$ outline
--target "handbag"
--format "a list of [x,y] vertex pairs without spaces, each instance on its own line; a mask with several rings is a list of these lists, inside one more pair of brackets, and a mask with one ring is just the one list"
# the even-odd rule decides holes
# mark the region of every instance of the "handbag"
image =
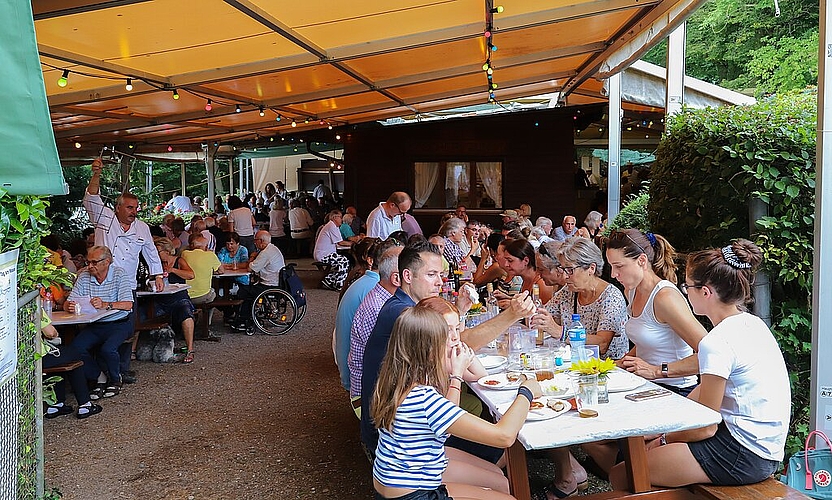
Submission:
[[281,269],[279,276],[282,288],[290,293],[298,307],[303,307],[306,303],[306,296],[301,279],[295,272],[294,265],[288,265]]
[[[781,481],[803,494],[815,499],[832,499],[832,444],[827,436],[823,432],[816,430],[809,433],[805,443],[804,450],[796,453],[790,457],[786,474],[781,477]],[[818,436],[826,442],[828,449],[816,449],[809,446],[810,441],[813,436]]]

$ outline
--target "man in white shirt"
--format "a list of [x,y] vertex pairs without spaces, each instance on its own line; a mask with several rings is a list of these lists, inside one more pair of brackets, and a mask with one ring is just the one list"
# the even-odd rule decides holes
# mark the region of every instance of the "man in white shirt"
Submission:
[[317,237],[313,254],[316,260],[330,265],[331,269],[321,282],[322,288],[335,291],[340,291],[348,275],[350,266],[347,258],[337,253],[338,248],[345,248],[351,246],[351,242],[343,240],[340,230],[342,222],[342,213],[338,210],[333,210],[328,215],[329,220],[320,230]]
[[166,210],[173,211],[178,213],[185,212],[191,212],[195,211],[190,199],[186,196],[182,195],[175,195],[172,199],[168,201],[164,208]]
[[164,289],[162,265],[147,224],[137,219],[138,201],[136,196],[128,192],[122,193],[116,200],[115,211],[106,206],[99,194],[100,184],[100,175],[104,165],[100,158],[96,158],[91,166],[93,174],[85,192],[83,203],[91,223],[95,228],[95,245],[108,247],[113,256],[112,265],[123,269],[132,289],[135,290],[137,286],[136,277],[139,261],[139,252],[143,255],[148,265],[150,274],[155,277],[156,289]]
[[390,195],[387,201],[379,203],[379,206],[369,213],[366,223],[368,237],[376,237],[383,240],[388,238],[390,234],[396,231],[402,230],[402,220],[405,216],[406,212],[411,208],[412,201],[409,195],[404,192],[395,192]]
[[328,186],[326,186],[323,179],[319,179],[318,183],[313,191],[313,197],[318,201],[321,206],[324,206],[327,201],[332,200],[332,192]]
[[235,323],[231,323],[231,328],[241,332],[246,330],[251,319],[253,301],[262,291],[279,286],[280,282],[280,271],[285,265],[284,257],[278,248],[271,243],[271,236],[268,231],[260,230],[255,235],[254,244],[258,251],[257,256],[249,263],[249,269],[259,275],[260,283],[252,285],[241,285],[237,297],[243,300]]
[[576,224],[576,219],[573,215],[568,215],[563,218],[562,225],[556,228],[552,237],[555,241],[565,241],[575,235],[577,231]]

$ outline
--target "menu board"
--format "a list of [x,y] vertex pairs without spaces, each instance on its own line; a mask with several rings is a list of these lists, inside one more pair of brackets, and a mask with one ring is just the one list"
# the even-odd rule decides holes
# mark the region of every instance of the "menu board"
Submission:
[[0,254],[0,386],[6,383],[13,375],[17,367],[17,272],[18,250],[17,249]]

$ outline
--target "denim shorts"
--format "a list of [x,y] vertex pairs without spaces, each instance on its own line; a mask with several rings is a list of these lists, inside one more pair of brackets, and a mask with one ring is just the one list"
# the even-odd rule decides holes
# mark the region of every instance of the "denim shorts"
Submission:
[[439,487],[433,490],[418,490],[402,496],[388,499],[389,498],[383,496],[376,492],[375,495],[375,500],[453,500],[453,498],[449,496],[445,485],[440,485]]
[[687,443],[691,453],[707,475],[715,485],[740,485],[757,483],[767,478],[778,469],[779,462],[762,458],[746,448],[731,435],[723,421],[718,427],[716,434],[710,438],[702,441]]

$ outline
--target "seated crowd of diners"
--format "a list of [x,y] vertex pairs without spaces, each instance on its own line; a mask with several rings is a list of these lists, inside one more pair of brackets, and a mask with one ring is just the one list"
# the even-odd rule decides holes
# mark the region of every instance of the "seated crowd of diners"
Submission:
[[[465,385],[486,374],[475,353],[520,320],[559,339],[572,314],[580,314],[590,344],[620,367],[719,412],[723,421],[705,428],[645,437],[650,480],[654,486],[675,487],[696,483],[747,484],[761,481],[775,472],[783,458],[791,404],[789,381],[783,357],[771,332],[762,320],[747,312],[754,272],[762,262],[762,253],[752,242],[742,239],[687,255],[684,280],[677,280],[676,252],[665,237],[636,229],[618,229],[602,237],[602,214],[593,211],[578,228],[575,217],[567,214],[556,228],[546,216],[530,223],[530,207],[504,211],[500,232],[469,219],[466,206],[444,216],[437,234],[409,234],[404,244],[395,234],[410,217],[410,197],[395,192],[368,217],[368,231],[377,233],[359,243],[365,264],[348,281],[337,308],[333,347],[342,385],[359,420],[361,442],[373,465],[373,482],[377,499],[511,498],[504,472],[504,449],[510,446],[523,426],[533,398],[542,395],[536,380],[524,380],[514,402],[496,423],[481,401]],[[567,448],[549,450],[555,479],[535,496],[548,499],[570,497],[587,486],[587,471]],[[628,480],[617,441],[582,444],[583,450],[607,474],[613,489],[626,489]],[[477,297],[469,289],[476,287],[485,306],[495,301],[501,312],[469,329],[463,321]],[[457,295],[444,294],[447,283],[468,270]],[[714,327],[708,332],[694,315],[706,316]]]

